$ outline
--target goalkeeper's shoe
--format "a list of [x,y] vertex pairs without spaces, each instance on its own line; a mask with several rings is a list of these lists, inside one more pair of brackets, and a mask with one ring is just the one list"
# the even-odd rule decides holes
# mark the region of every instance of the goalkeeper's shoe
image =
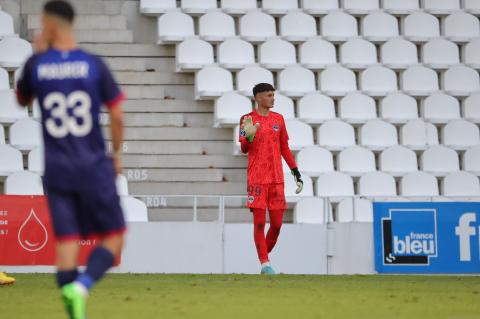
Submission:
[[86,319],[86,304],[87,296],[83,290],[75,283],[71,283],[66,285],[62,288],[62,297],[65,307],[70,319]]
[[298,169],[299,168],[293,168],[291,171],[292,175],[294,176],[297,187],[296,192],[296,194],[299,194],[303,189],[303,182],[301,178],[301,175]]
[[15,283],[15,278],[9,276],[5,273],[4,272],[0,272],[0,285],[10,285]]
[[269,265],[265,265],[267,266],[263,266],[261,270],[261,274],[270,275],[274,275],[275,273],[274,269]]

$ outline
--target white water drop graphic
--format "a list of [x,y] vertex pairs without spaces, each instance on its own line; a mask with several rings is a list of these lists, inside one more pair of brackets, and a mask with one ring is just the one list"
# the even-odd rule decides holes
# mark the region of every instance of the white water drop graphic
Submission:
[[48,241],[48,233],[46,228],[35,213],[32,208],[31,212],[20,228],[18,232],[18,240],[20,245],[26,250],[31,252],[35,252],[40,250],[45,247]]

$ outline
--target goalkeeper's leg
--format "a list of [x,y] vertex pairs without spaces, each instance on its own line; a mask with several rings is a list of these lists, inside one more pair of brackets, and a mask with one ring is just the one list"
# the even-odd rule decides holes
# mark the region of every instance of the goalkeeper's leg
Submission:
[[253,208],[254,226],[254,239],[256,247],[259,260],[262,265],[269,262],[265,233],[266,215],[266,211],[267,210],[263,209]]
[[278,237],[279,236],[283,221],[283,217],[284,211],[283,209],[281,210],[269,210],[270,224],[269,230],[268,230],[266,238],[267,249],[268,253],[270,253],[276,245]]

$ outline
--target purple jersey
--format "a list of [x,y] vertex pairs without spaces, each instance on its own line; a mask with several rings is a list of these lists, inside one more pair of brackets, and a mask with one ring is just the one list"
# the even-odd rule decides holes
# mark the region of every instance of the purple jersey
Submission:
[[123,99],[123,95],[110,72],[101,59],[80,49],[69,51],[61,51],[50,49],[44,53],[32,55],[26,63],[17,86],[17,94],[24,100],[29,100],[34,97],[38,99],[41,109],[45,154],[45,167],[44,182],[47,187],[69,190],[82,190],[101,185],[103,180],[114,177],[112,162],[107,156],[99,120],[101,106],[115,107]]

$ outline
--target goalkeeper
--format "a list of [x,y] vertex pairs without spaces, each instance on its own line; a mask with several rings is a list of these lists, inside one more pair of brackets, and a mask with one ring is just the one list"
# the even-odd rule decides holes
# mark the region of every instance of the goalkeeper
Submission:
[[[283,157],[291,170],[297,185],[296,194],[302,192],[303,184],[293,155],[288,145],[288,136],[285,123],[282,115],[273,111],[275,88],[267,83],[259,83],[253,89],[253,93],[257,106],[254,111],[241,117],[239,139],[243,153],[248,153],[248,180],[247,184],[248,198],[247,205],[253,214],[254,224],[254,239],[261,266],[261,274],[275,274],[270,264],[268,255],[274,247],[277,241],[283,221],[283,215],[286,205],[284,190],[284,178],[281,158]],[[266,211],[268,207],[270,222],[270,227],[265,237]]]

